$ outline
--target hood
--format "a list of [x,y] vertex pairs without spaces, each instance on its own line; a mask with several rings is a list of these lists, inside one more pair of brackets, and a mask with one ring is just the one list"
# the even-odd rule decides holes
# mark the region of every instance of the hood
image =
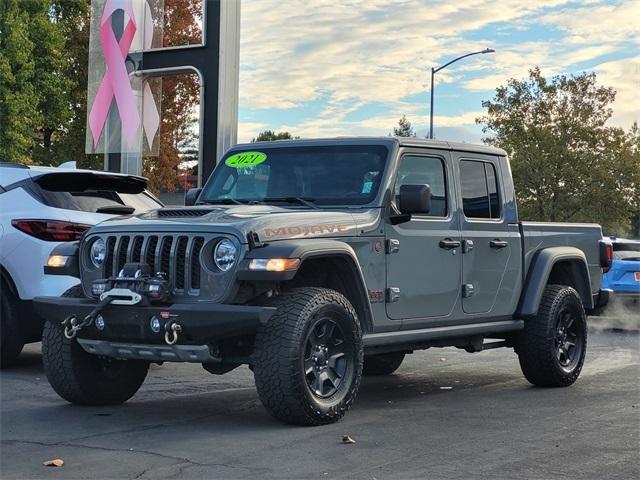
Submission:
[[124,230],[134,232],[201,232],[233,234],[239,241],[246,243],[249,232],[257,234],[260,240],[266,242],[288,239],[307,238],[347,237],[360,235],[376,231],[379,221],[380,209],[350,209],[334,210],[285,208],[271,205],[236,205],[232,206],[202,206],[182,208],[165,208],[134,216],[116,217],[101,223],[92,229],[92,232],[120,232]]

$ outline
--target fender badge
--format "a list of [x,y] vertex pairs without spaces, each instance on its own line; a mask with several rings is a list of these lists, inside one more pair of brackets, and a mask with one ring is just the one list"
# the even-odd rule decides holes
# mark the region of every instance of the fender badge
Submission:
[[385,295],[383,290],[368,290],[368,292],[369,298],[371,303],[383,303],[385,300]]

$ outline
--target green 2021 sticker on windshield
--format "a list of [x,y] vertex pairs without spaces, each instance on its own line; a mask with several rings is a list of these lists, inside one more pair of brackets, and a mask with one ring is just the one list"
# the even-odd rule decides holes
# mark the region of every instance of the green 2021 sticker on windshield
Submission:
[[225,164],[230,167],[237,168],[242,168],[254,166],[263,163],[267,159],[267,155],[265,153],[252,151],[253,152],[244,152],[232,155],[225,160]]

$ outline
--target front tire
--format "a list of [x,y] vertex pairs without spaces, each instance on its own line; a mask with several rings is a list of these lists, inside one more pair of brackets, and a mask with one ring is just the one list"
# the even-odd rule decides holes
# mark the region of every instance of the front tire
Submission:
[[363,375],[368,376],[378,376],[389,375],[395,372],[401,365],[405,356],[405,352],[393,352],[390,353],[366,356],[364,360]]
[[273,305],[279,309],[265,325],[260,327],[256,336],[253,368],[258,394],[263,404],[272,416],[286,423],[309,426],[328,424],[338,421],[348,410],[354,401],[361,379],[363,358],[362,335],[356,312],[350,303],[342,294],[328,288],[296,288],[277,298]]
[[47,321],[44,327],[42,343],[43,364],[49,382],[58,395],[72,404],[96,406],[114,405],[123,403],[132,397],[138,390],[142,384],[147,374],[149,364],[145,361],[133,360],[118,360],[102,358],[88,353],[80,346],[76,339],[69,340],[64,335],[62,326]]
[[559,285],[548,285],[543,294],[537,316],[525,321],[525,328],[519,335],[516,345],[516,350],[522,371],[528,381],[534,385],[544,387],[565,387],[574,383],[579,376],[584,362],[587,343],[587,328],[585,312],[579,295],[573,288]]
[[24,340],[18,324],[18,303],[16,298],[8,289],[4,284],[0,297],[0,367],[5,368],[15,364],[24,346]]

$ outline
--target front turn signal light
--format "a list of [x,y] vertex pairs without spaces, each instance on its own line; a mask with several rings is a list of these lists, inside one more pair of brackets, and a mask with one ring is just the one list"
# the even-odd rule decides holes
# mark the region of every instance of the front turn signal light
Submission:
[[295,270],[300,266],[300,259],[298,258],[289,259],[279,258],[273,258],[271,259],[254,259],[249,262],[249,270],[256,271],[262,271],[279,272]]
[[50,267],[64,267],[69,259],[69,256],[57,255],[49,255],[47,262],[47,266]]

